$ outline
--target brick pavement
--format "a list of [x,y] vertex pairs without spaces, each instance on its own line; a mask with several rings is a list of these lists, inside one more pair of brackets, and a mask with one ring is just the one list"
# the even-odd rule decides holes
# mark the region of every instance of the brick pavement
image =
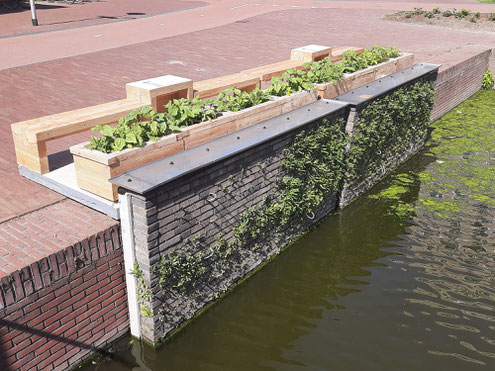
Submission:
[[[307,9],[316,8],[355,9],[410,10],[417,6],[422,6],[426,9],[431,9],[436,6],[446,7],[447,3],[417,3],[404,1],[390,2],[369,1],[365,2],[347,1],[287,0],[267,0],[257,3],[247,3],[243,0],[210,0],[208,6],[192,9],[188,11],[137,19],[131,22],[120,22],[66,30],[62,32],[52,32],[48,38],[43,34],[26,35],[13,38],[0,39],[0,65],[0,69],[7,68],[110,49],[123,46],[181,35],[227,25],[252,17],[282,10]],[[471,2],[475,0],[465,0],[470,10],[484,12],[495,11],[495,4],[478,4]],[[453,4],[462,8],[461,3]]]
[[39,26],[32,27],[30,9],[20,7],[16,10],[9,10],[4,7],[0,7],[0,37],[11,36],[22,34],[86,26],[96,24],[130,20],[143,17],[207,5],[206,3],[200,1],[180,0],[107,0],[103,1],[70,4],[62,1],[49,2],[45,1],[37,1],[36,6]]
[[95,235],[101,231],[118,225],[118,223],[99,213],[88,213],[87,208],[71,200],[65,199],[46,208],[41,209],[4,223],[0,224],[0,279],[16,271],[21,267],[28,266],[79,242],[90,236]]
[[[390,12],[390,3],[382,3],[387,9],[373,9],[369,3],[348,2],[354,7],[339,9],[288,9],[255,16],[242,21],[208,29],[92,53],[25,66],[0,71],[0,102],[2,109],[0,120],[0,184],[0,223],[41,208],[40,218],[48,225],[63,197],[18,175],[10,129],[10,123],[105,102],[124,97],[124,83],[169,73],[196,79],[209,78],[288,58],[291,48],[315,42],[325,45],[356,45],[369,47],[376,44],[387,46],[394,45],[402,50],[415,53],[418,61],[440,62],[449,65],[477,52],[495,46],[495,35],[382,21],[380,17]],[[49,143],[49,151],[61,150],[84,139],[86,135],[79,135]],[[71,201],[62,201],[70,209],[82,211],[90,218],[110,220]],[[68,220],[67,226],[59,222],[60,233],[70,234],[74,227]],[[407,7],[411,8],[418,3],[407,3]],[[10,255],[17,255],[13,246]],[[17,219],[13,219],[6,224],[15,223]],[[375,8],[380,3],[372,3]],[[54,35],[58,32],[43,35]]]

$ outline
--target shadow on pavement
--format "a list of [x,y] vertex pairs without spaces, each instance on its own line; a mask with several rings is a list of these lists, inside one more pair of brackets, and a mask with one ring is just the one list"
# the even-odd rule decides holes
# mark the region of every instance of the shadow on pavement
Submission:
[[[105,349],[96,347],[90,344],[78,341],[74,339],[70,339],[41,330],[35,329],[25,325],[16,322],[3,319],[0,319],[0,327],[7,327],[11,329],[15,329],[23,332],[47,338],[48,339],[74,346],[91,351],[96,354],[107,357],[131,368],[139,366],[139,365],[117,356],[113,353]],[[12,369],[7,363],[2,347],[2,340],[0,337],[0,370],[5,371],[11,371]]]
[[[30,8],[25,8],[20,6],[16,9],[8,9],[0,3],[0,15],[3,14],[13,13],[30,12]],[[36,10],[53,9],[62,9],[66,8],[66,6],[60,5],[54,5],[36,4]]]

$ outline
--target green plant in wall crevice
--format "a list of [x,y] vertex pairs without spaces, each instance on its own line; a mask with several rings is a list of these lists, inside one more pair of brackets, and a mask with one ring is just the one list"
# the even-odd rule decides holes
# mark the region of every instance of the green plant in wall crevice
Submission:
[[483,77],[482,84],[481,88],[485,90],[490,90],[494,88],[494,77],[491,71],[489,70],[488,70],[484,73]]

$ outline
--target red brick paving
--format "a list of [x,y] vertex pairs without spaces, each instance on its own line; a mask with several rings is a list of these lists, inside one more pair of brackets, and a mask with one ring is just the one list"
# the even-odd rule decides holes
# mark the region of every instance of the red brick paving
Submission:
[[30,9],[19,8],[12,11],[0,6],[0,36],[14,35],[28,33],[91,25],[102,23],[129,20],[142,17],[206,5],[206,3],[200,1],[178,0],[107,0],[103,1],[70,4],[60,1],[52,2],[44,1],[36,3],[39,26],[32,26]]
[[[311,43],[327,45],[355,45],[369,47],[373,45],[396,46],[401,50],[415,53],[418,61],[440,62],[449,65],[479,51],[495,47],[495,35],[382,21],[381,17],[391,11],[375,9],[358,9],[360,6],[370,8],[369,3],[353,3],[353,9],[291,9],[255,16],[242,22],[157,40],[0,71],[0,144],[0,222],[37,209],[48,226],[61,204],[90,218],[114,224],[110,219],[70,201],[52,204],[63,199],[60,195],[18,176],[10,129],[10,123],[106,102],[124,97],[124,83],[169,73],[196,79],[209,78],[288,58],[291,48]],[[84,139],[84,134],[49,143],[49,151],[62,150]],[[55,224],[59,233],[70,236],[74,227],[68,216],[68,226],[61,223]],[[0,225],[8,231],[15,220]],[[19,265],[27,257],[20,253],[17,257]],[[53,246],[53,241],[45,239],[46,246]],[[44,34],[48,37],[59,32]],[[23,249],[20,243],[18,252]],[[418,6],[411,3],[408,7]]]
[[94,212],[88,212],[87,208],[75,202],[66,199],[50,206],[9,221],[0,225],[0,278],[4,277],[18,269],[38,261],[101,231],[118,224],[117,222],[101,214]]

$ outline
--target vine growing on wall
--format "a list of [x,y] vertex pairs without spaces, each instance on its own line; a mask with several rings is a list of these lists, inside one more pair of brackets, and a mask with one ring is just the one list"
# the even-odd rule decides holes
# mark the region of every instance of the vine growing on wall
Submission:
[[410,86],[401,88],[382,98],[373,101],[359,113],[355,125],[355,130],[347,158],[348,173],[347,178],[349,182],[353,182],[372,173],[384,174],[388,166],[410,146],[421,142],[426,138],[433,101],[434,88],[431,82],[418,82]]
[[[201,234],[187,240],[170,254],[164,255],[151,271],[158,277],[158,285],[161,291],[176,298],[193,299],[206,294],[209,284],[214,285],[216,280],[221,279],[225,272],[245,269],[243,261],[246,257],[260,252],[260,243],[269,233],[282,234],[285,228],[290,228],[291,222],[297,222],[304,218],[313,219],[315,211],[329,194],[338,190],[345,173],[345,151],[348,139],[343,129],[344,121],[339,119],[331,121],[324,120],[315,128],[302,131],[296,135],[291,146],[283,151],[283,159],[278,181],[278,192],[274,192],[267,196],[262,204],[248,209],[240,215],[238,223],[233,226],[233,237],[228,241],[220,234],[213,246],[204,246]],[[162,306],[158,315],[163,321],[170,316],[181,316],[168,306]]]

